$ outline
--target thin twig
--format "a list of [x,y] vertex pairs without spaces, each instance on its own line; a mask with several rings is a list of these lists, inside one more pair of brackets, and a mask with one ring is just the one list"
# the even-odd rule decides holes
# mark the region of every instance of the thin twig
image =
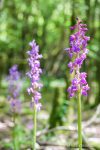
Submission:
[[67,126],[60,126],[50,129],[47,128],[42,131],[37,132],[37,137],[40,137],[42,135],[47,134],[51,132],[53,132],[57,130],[61,130],[72,131],[76,131],[77,129],[73,126],[65,127]]
[[82,124],[84,124],[83,128],[85,128],[89,126],[94,122],[96,122],[97,118],[97,117],[100,113],[100,103],[97,107],[95,114],[86,122]]
[[[61,130],[72,131],[77,131],[77,128],[74,126],[76,125],[72,126],[67,126],[69,127],[64,126],[60,126],[50,129],[48,128],[50,127],[45,128],[44,130],[40,131],[37,132],[37,137],[41,137],[39,136],[46,134],[50,132],[53,132],[57,130]],[[84,124],[83,127],[84,131],[85,129],[85,128],[92,124],[94,121],[95,123],[97,119],[98,121],[97,117],[100,113],[100,105],[98,105],[95,113],[89,120],[83,123]],[[99,119],[98,123],[100,121]]]

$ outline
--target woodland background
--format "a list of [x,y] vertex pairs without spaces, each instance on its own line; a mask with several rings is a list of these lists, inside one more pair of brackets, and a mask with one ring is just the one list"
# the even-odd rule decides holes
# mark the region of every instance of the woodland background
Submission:
[[[69,59],[64,49],[69,47],[69,37],[72,32],[70,30],[70,26],[74,25],[76,21],[76,17],[79,17],[83,22],[87,24],[88,28],[87,36],[88,34],[91,39],[88,45],[89,53],[87,58],[83,65],[82,70],[87,72],[88,76],[88,82],[90,89],[88,97],[82,98],[82,104],[83,124],[90,122],[88,126],[84,131],[88,139],[90,144],[96,149],[100,149],[100,113],[99,109],[100,97],[100,0],[23,0],[0,0],[0,133],[0,148],[3,149],[3,148],[8,149],[12,147],[11,138],[11,112],[9,108],[9,104],[7,101],[7,89],[8,85],[6,79],[9,69],[12,65],[17,64],[22,75],[22,80],[23,86],[20,98],[22,102],[22,109],[20,115],[20,122],[16,130],[19,137],[19,141],[20,149],[24,149],[30,145],[29,139],[30,139],[31,128],[28,123],[32,120],[32,111],[29,106],[30,97],[28,95],[26,89],[30,84],[25,74],[28,71],[27,56],[26,52],[30,49],[28,43],[34,39],[36,40],[40,47],[40,53],[42,53],[43,57],[41,61],[41,65],[43,72],[41,79],[44,85],[42,92],[42,98],[41,102],[43,106],[41,112],[39,112],[37,120],[38,120],[38,130],[42,131],[46,128],[48,129],[48,133],[51,128],[55,128],[54,132],[46,134],[41,133],[38,139],[38,146],[46,148],[57,147],[57,143],[55,147],[55,142],[62,145],[61,147],[66,149],[67,144],[70,143],[70,146],[73,142],[77,144],[77,134],[63,129],[57,129],[57,132],[55,127],[61,126],[65,127],[75,127],[77,119],[77,100],[75,99],[70,100],[68,97],[67,88],[69,86],[71,78],[69,72],[67,65],[69,61]],[[56,149],[60,150],[60,146]],[[58,143],[60,139],[61,143]],[[96,117],[94,116],[96,113]]]

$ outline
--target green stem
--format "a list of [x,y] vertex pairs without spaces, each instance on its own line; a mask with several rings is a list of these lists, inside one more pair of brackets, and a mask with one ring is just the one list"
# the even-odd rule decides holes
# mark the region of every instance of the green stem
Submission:
[[82,130],[81,119],[82,121],[81,112],[81,94],[79,90],[78,95],[78,138],[79,150],[82,150]]
[[33,150],[36,150],[36,125],[37,127],[36,120],[36,115],[37,109],[36,111],[36,106],[34,104],[34,117],[33,115],[34,119],[33,117],[34,124],[33,129]]
[[17,150],[16,145],[16,135],[15,131],[16,127],[15,116],[15,112],[13,112],[13,121],[14,125],[13,130],[13,142],[14,150]]

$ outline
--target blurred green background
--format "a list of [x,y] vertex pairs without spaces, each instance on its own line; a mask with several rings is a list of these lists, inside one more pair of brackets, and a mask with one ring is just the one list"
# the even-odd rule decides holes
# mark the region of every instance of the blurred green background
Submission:
[[[27,56],[26,52],[30,49],[28,43],[34,39],[36,40],[40,47],[40,52],[43,56],[43,59],[41,61],[41,65],[43,72],[41,79],[44,85],[42,92],[42,99],[41,101],[43,106],[40,117],[40,122],[39,129],[43,129],[47,124],[50,128],[75,122],[76,118],[77,112],[76,100],[69,100],[67,90],[66,90],[70,83],[70,79],[71,79],[67,65],[69,61],[69,59],[64,49],[69,46],[69,37],[72,31],[70,31],[70,26],[74,25],[76,17],[79,17],[83,22],[87,24],[88,28],[87,36],[88,34],[91,39],[88,45],[89,53],[87,58],[83,65],[82,69],[88,73],[88,82],[90,89],[88,97],[82,98],[83,120],[87,119],[93,115],[100,101],[100,37],[100,0],[0,0],[0,92],[0,118],[4,123],[8,116],[10,116],[9,112],[8,103],[6,103],[7,91],[7,83],[5,79],[8,74],[9,69],[13,64],[18,64],[20,70],[22,74],[23,89],[21,95],[22,102],[24,107],[21,115],[27,116],[27,118],[31,118],[30,114],[31,114],[27,104],[30,100],[25,89],[29,86],[29,82],[25,74],[28,71]],[[45,141],[50,135],[42,139]],[[5,139],[5,138],[1,136],[0,139]],[[46,120],[43,123],[42,119]]]

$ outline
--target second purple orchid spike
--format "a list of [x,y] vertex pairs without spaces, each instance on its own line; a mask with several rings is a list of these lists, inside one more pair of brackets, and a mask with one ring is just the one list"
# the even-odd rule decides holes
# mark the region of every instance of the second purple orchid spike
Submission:
[[88,29],[87,30],[86,24],[82,24],[82,23],[78,18],[77,21],[76,25],[75,25],[70,28],[71,30],[75,30],[76,32],[70,36],[69,43],[70,41],[70,48],[67,48],[66,50],[70,58],[70,62],[69,62],[68,66],[70,69],[70,73],[75,73],[74,79],[72,80],[71,85],[68,89],[69,97],[71,98],[75,96],[76,96],[76,93],[80,90],[78,89],[82,90],[80,91],[82,95],[87,96],[87,92],[89,89],[89,88],[88,84],[86,80],[87,74],[85,72],[81,72],[80,74],[80,70],[82,66],[83,61],[86,59],[87,54],[89,50],[87,48],[87,43],[90,39],[91,38],[85,35]]

